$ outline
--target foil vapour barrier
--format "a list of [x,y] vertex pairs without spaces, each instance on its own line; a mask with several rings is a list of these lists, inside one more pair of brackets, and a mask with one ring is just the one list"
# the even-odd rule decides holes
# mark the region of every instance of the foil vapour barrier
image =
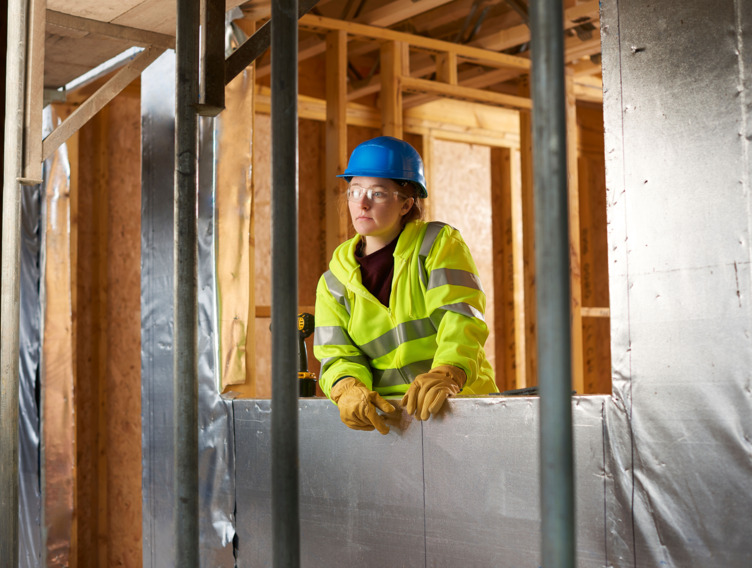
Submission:
[[23,568],[33,568],[40,565],[43,557],[40,434],[40,391],[41,321],[42,308],[40,292],[41,272],[41,250],[43,219],[42,214],[42,203],[44,192],[44,184],[22,187],[22,198],[20,278],[19,366],[19,565]]
[[611,489],[607,496],[609,561],[613,566],[639,567],[752,566],[752,541],[747,520],[752,509],[752,382],[750,249],[752,102],[752,12],[746,2],[732,0],[710,3],[698,0],[676,3],[610,0],[601,3],[605,141],[607,185],[613,378],[613,404],[608,407],[605,433]]
[[[173,507],[174,489],[173,427],[173,221],[175,86],[175,54],[171,51],[163,55],[143,73],[142,80],[142,348],[143,523],[143,562],[145,567],[171,566],[175,564]],[[200,123],[198,232],[199,237],[199,466],[201,564],[207,566],[233,566],[234,510],[234,487],[232,406],[219,396],[215,368],[216,321],[213,242],[214,120],[204,118]]]

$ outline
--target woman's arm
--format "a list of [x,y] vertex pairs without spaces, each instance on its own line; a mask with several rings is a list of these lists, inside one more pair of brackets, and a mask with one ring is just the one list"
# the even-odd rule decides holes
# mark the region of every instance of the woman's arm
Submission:
[[[354,377],[364,384],[368,390],[372,390],[372,376],[368,360],[350,336],[347,330],[350,317],[348,311],[349,306],[344,299],[344,286],[338,283],[330,271],[320,278],[317,289],[315,312],[314,354],[321,363],[321,370],[319,384],[323,392],[331,399],[331,389],[336,381],[346,376]],[[328,279],[335,288],[339,284],[341,289],[331,290]]]
[[426,304],[429,312],[441,317],[437,332],[437,350],[434,356],[433,366],[450,365],[460,368],[466,373],[468,387],[477,377],[485,356],[483,348],[489,332],[484,317],[486,298],[481,285],[476,266],[468,248],[458,231],[448,226],[441,231],[426,260],[428,279],[426,287]]

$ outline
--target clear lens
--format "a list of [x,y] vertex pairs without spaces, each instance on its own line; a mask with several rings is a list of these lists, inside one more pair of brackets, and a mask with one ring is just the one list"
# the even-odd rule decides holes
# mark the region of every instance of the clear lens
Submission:
[[351,186],[346,193],[348,201],[360,201],[364,195],[370,201],[377,204],[384,203],[394,198],[395,195],[401,195],[399,193],[383,189],[376,189],[370,188],[366,189],[358,186]]

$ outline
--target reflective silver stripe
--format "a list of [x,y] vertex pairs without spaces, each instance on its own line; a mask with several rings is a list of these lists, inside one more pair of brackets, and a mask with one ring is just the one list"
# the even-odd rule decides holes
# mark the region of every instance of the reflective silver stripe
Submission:
[[382,370],[376,369],[372,369],[373,381],[373,387],[387,387],[405,384],[410,384],[418,375],[429,371],[433,363],[432,359],[415,362],[400,368],[394,368]]
[[315,328],[314,335],[314,346],[339,345],[354,345],[354,343],[345,329],[340,326],[321,326]]
[[462,286],[483,291],[479,277],[475,274],[466,270],[447,268],[439,268],[433,270],[430,275],[427,287],[428,290],[444,285]]
[[351,314],[351,308],[346,296],[346,288],[333,274],[330,269],[324,273],[324,278],[330,292],[337,302],[341,304],[346,310],[348,314]]
[[328,368],[331,364],[339,360],[343,360],[351,363],[358,364],[368,369],[370,365],[368,361],[365,357],[361,356],[335,356],[337,357],[332,357],[321,359],[321,373],[323,374]]
[[469,304],[465,303],[456,303],[442,306],[438,309],[440,309],[453,312],[472,317],[485,321],[484,316],[479,310]]
[[423,284],[425,287],[427,284],[427,278],[425,266],[426,259],[441,230],[446,224],[438,221],[433,221],[428,223],[419,252],[420,268],[420,277]]
[[389,353],[405,342],[417,339],[428,337],[435,334],[436,330],[432,321],[428,317],[423,319],[407,321],[395,327],[373,340],[361,346],[361,350],[371,359],[375,359]]

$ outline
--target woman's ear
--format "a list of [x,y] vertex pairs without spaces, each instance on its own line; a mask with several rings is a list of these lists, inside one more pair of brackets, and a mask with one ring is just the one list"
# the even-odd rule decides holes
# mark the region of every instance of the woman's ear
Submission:
[[414,197],[409,197],[404,201],[402,206],[401,215],[403,216],[409,212],[413,205],[415,201]]

